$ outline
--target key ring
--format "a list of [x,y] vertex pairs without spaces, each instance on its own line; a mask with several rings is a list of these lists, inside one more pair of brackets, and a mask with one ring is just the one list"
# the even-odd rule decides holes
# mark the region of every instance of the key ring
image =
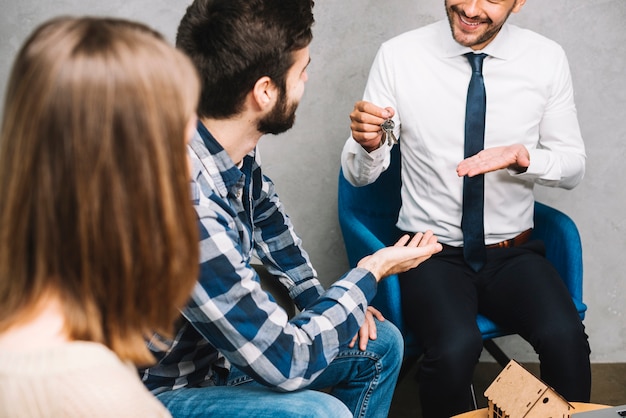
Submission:
[[398,143],[398,141],[393,131],[395,123],[391,118],[387,119],[380,125],[383,131],[383,134],[381,140],[381,144],[385,144],[385,140],[391,146]]

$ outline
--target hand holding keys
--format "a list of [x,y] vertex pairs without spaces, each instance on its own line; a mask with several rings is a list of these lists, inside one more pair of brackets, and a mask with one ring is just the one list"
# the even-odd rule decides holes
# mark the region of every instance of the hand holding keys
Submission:
[[399,143],[393,132],[395,125],[394,121],[390,118],[384,121],[381,125],[383,132],[381,141],[381,145],[387,141],[390,146]]

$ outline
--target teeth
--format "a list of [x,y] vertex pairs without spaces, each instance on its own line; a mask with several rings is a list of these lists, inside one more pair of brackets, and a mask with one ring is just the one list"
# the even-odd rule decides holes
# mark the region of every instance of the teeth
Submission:
[[460,17],[461,21],[465,24],[472,26],[476,26],[480,25],[481,22],[472,22],[465,20],[461,15]]

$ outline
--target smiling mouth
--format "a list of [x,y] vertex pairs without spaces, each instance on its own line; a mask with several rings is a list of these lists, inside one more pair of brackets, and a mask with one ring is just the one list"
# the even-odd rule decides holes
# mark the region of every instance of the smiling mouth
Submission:
[[462,23],[468,26],[476,27],[483,23],[485,22],[478,21],[474,21],[468,20],[464,17],[461,15],[459,15],[459,17]]
[[459,19],[463,25],[474,27],[474,28],[479,26],[485,22],[478,20],[472,19],[468,19],[468,18],[464,16],[459,14]]
[[456,13],[458,17],[461,24],[467,27],[474,28],[478,27],[482,24],[489,24],[488,20],[477,18],[471,18],[464,14],[462,11],[458,10],[454,10]]

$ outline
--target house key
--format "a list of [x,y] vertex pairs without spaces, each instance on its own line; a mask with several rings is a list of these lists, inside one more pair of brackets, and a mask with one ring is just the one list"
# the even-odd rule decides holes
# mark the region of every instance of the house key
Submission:
[[395,125],[394,121],[391,118],[387,119],[380,125],[383,131],[382,139],[380,140],[382,145],[386,140],[390,147],[391,146],[398,143],[398,141],[393,132]]

